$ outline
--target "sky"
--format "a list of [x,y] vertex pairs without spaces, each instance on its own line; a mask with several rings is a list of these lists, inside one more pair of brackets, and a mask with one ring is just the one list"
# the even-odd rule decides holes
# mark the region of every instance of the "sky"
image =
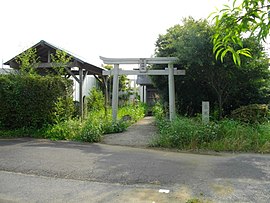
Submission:
[[48,0],[44,1],[38,0],[5,0],[0,2],[0,60],[5,62],[30,47],[42,40],[46,41],[73,54],[82,59],[97,66],[101,66],[102,62],[98,56],[125,58],[123,57],[145,58],[153,56],[155,48],[155,42],[160,34],[165,34],[167,29],[177,24],[181,24],[181,20],[185,17],[191,16],[196,19],[207,18],[209,14],[228,2],[228,0],[75,0]]

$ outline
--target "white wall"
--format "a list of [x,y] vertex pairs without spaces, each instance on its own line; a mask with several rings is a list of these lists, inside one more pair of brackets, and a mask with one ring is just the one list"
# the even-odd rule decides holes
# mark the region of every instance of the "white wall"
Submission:
[[[91,75],[87,75],[84,82],[83,87],[83,96],[88,96],[89,94],[90,89],[93,89],[91,88],[96,87],[97,83],[97,82],[94,76]],[[79,84],[74,78],[73,80],[74,85],[73,88],[73,96],[74,100],[79,101]],[[79,77],[78,75],[77,77]]]
[[139,89],[140,101],[143,102],[147,103],[146,102],[146,87],[145,86],[141,86],[140,84]]

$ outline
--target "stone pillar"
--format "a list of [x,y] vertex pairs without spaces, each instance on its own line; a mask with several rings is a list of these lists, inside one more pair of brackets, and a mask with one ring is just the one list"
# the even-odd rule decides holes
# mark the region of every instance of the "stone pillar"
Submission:
[[210,108],[209,101],[202,101],[202,121],[204,124],[208,124],[209,122],[209,114]]
[[169,105],[170,121],[172,121],[175,117],[176,116],[175,109],[175,90],[174,75],[174,71],[173,64],[168,64],[169,76],[168,75],[169,91]]

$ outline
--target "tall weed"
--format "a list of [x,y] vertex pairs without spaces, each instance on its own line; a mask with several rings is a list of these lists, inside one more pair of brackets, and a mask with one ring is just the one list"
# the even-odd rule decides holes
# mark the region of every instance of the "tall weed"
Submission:
[[126,106],[119,109],[118,117],[121,118],[125,115],[131,115],[131,121],[126,122],[120,119],[117,121],[112,121],[112,113],[111,109],[108,110],[106,115],[104,109],[100,110],[94,110],[90,111],[87,118],[82,122],[78,119],[71,119],[67,121],[58,122],[54,125],[48,126],[44,134],[46,139],[47,138],[54,140],[76,140],[90,142],[98,142],[102,140],[103,134],[116,133],[122,132],[127,129],[128,126],[140,119],[144,116],[144,110],[143,105],[139,105],[133,106]]
[[159,119],[157,123],[159,130],[159,134],[153,143],[154,146],[158,146],[181,149],[191,149],[193,150],[198,149],[222,151],[243,151],[266,152],[270,152],[270,123],[258,124],[254,125],[246,124],[236,121],[227,119],[217,122],[211,122],[206,125],[202,124],[200,120],[191,118],[182,117],[178,117],[171,122],[164,119]]

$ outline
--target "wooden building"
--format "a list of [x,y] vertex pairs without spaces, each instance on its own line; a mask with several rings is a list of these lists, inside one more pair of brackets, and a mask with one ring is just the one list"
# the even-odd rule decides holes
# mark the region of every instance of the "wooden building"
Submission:
[[[66,51],[59,48],[43,40],[42,40],[30,48],[28,49],[36,49],[36,53],[38,58],[39,64],[38,62],[37,72],[42,75],[44,75],[48,73],[53,71],[53,66],[51,58],[51,54],[55,54],[57,49],[58,50],[64,51],[68,54],[67,55],[72,57],[71,61],[67,64],[65,68],[68,74],[68,76],[73,78],[78,84],[78,95],[80,106],[80,115],[83,115],[83,88],[84,82],[87,76],[90,75],[97,76],[101,76],[104,69],[91,64],[71,54]],[[16,59],[21,53],[4,63],[4,65],[9,65],[11,68],[19,70],[19,65]]]

